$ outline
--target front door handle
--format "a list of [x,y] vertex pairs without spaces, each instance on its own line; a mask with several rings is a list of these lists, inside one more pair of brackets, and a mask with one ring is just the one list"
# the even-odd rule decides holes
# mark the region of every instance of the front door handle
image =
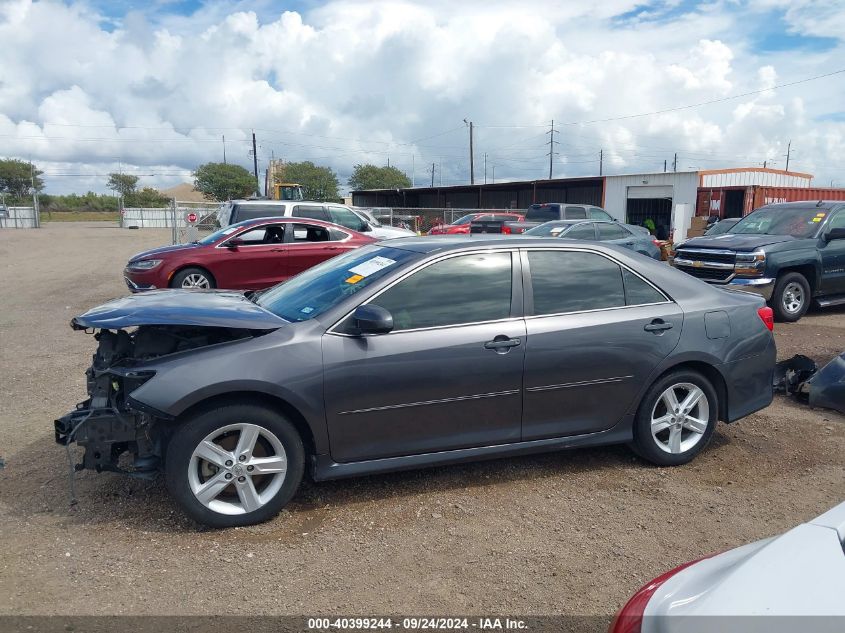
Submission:
[[499,335],[494,338],[494,340],[486,342],[484,345],[485,349],[493,350],[500,354],[506,353],[512,348],[521,345],[521,339],[517,338],[510,338],[503,335]]
[[668,330],[673,328],[673,324],[670,322],[666,322],[661,319],[655,319],[644,326],[644,330],[649,332],[660,333],[663,331]]

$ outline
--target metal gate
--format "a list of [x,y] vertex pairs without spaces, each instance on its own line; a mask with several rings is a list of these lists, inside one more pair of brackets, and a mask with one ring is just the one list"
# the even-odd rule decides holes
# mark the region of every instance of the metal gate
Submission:
[[9,207],[0,205],[0,228],[8,228],[12,229],[19,228],[38,228],[40,224],[38,216],[35,207]]

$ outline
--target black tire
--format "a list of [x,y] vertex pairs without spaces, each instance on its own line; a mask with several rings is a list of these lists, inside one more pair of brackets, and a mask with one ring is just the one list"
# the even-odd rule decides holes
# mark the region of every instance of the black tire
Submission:
[[[718,396],[716,390],[706,377],[694,370],[679,370],[663,375],[649,388],[641,402],[634,421],[634,441],[631,447],[641,457],[659,466],[674,466],[684,464],[692,460],[709,442],[718,420]],[[666,408],[662,396],[671,386],[676,386],[675,396],[691,393],[680,385],[693,385],[699,388],[707,405],[707,426],[700,435],[685,426],[678,425],[677,432],[682,439],[686,435],[687,440],[679,440],[691,444],[689,448],[672,454],[660,446],[670,444],[668,439],[664,443],[663,438],[675,432],[672,424],[666,430],[658,432],[656,436],[652,433],[652,421],[653,413],[661,419]],[[690,411],[697,416],[705,411],[697,405]]]
[[211,289],[216,288],[216,281],[213,276],[208,270],[198,267],[189,267],[178,272],[171,278],[170,287],[173,288],[194,287],[196,286],[183,286],[185,280],[192,276],[196,276],[198,275],[204,278],[208,284],[207,288]]
[[[772,296],[768,302],[774,313],[775,319],[781,322],[796,322],[807,312],[811,302],[811,290],[808,281],[800,272],[789,272],[778,277]],[[791,310],[787,308],[790,296],[794,300],[797,296],[795,292],[796,287],[800,289],[801,306],[796,310]]]
[[[180,425],[171,438],[166,452],[165,473],[167,488],[186,514],[199,523],[215,528],[226,528],[260,523],[275,517],[295,494],[303,478],[305,455],[302,440],[294,426],[280,414],[265,407],[246,404],[230,404],[200,412]],[[205,439],[218,431],[236,424],[256,425],[262,432],[254,443],[257,458],[282,456],[273,446],[272,441],[280,443],[286,459],[286,470],[285,474],[255,475],[254,467],[247,483],[238,485],[237,481],[246,480],[248,467],[253,457],[251,450],[248,458],[239,464],[236,456],[230,467],[214,466],[203,460],[193,461],[194,451]],[[230,514],[212,509],[199,500],[191,487],[210,483],[219,474],[232,476],[227,483],[220,479],[220,490],[209,503],[242,512],[238,514]],[[278,486],[278,490],[257,509],[247,512],[239,490],[249,485],[261,495]],[[234,430],[218,436],[217,447],[230,443],[224,449],[235,454],[241,433]]]

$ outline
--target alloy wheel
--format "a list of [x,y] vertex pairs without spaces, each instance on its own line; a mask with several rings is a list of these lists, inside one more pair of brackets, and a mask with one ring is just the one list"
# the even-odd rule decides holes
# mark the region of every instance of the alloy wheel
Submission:
[[679,383],[667,388],[656,401],[651,416],[651,432],[656,445],[663,451],[673,454],[683,453],[693,448],[702,440],[709,424],[710,417],[709,404],[706,396],[702,389],[691,383]]
[[284,483],[288,465],[286,452],[279,438],[265,427],[247,423],[236,423],[218,429],[209,434],[196,446],[191,457],[188,472],[189,487],[197,500],[212,511],[227,515],[244,514],[258,510],[272,500]]
[[193,273],[186,276],[183,280],[181,286],[183,288],[208,289],[210,288],[210,283],[207,277],[200,273]]

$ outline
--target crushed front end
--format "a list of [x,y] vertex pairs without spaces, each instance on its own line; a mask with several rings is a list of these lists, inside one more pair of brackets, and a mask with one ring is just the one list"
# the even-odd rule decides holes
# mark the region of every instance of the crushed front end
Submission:
[[[173,417],[133,400],[130,394],[155,376],[155,370],[150,368],[149,360],[176,353],[251,336],[251,331],[231,328],[153,325],[136,327],[133,331],[104,329],[96,330],[94,336],[98,343],[91,365],[86,372],[88,398],[77,405],[74,410],[54,422],[56,443],[67,446],[74,442],[85,449],[81,463],[75,465],[76,470],[114,471],[141,477],[152,477],[161,468],[164,450],[172,425],[167,423]],[[85,328],[72,324],[75,329]]]

